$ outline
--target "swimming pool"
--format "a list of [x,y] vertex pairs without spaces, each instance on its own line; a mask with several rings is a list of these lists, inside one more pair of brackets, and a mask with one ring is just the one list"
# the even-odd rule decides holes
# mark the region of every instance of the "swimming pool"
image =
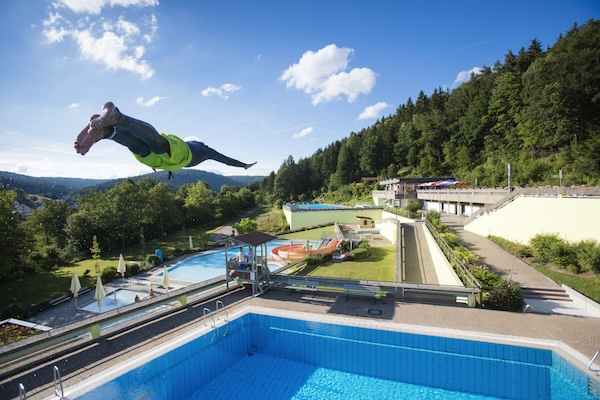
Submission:
[[94,301],[80,308],[80,309],[96,313],[104,313],[134,303],[136,295],[142,298],[146,297],[149,294],[146,292],[136,291],[125,289],[118,289],[110,293],[101,301],[101,307],[99,308],[97,301]]
[[[187,281],[206,281],[221,276],[225,276],[225,262],[226,260],[225,249],[212,252],[200,254],[186,259],[172,267],[168,269],[168,275],[170,279],[175,279]],[[267,244],[267,248],[268,252],[267,257],[271,257],[271,250],[276,247],[285,244],[289,244],[290,240],[273,240]],[[227,250],[227,257],[231,258],[237,256],[237,248],[233,247]],[[278,264],[269,264],[269,268],[272,270],[281,266]],[[317,242],[311,242],[314,246]],[[162,272],[157,275],[162,276]],[[243,250],[247,251],[247,247]],[[306,241],[301,242],[306,244]]]
[[344,209],[348,209],[352,207],[342,206],[344,205],[326,204],[317,203],[313,204],[306,203],[304,204],[286,204],[286,206],[293,210],[311,211],[320,210],[327,210]]
[[516,344],[504,344],[437,336],[429,334],[328,323],[337,319],[329,316],[320,321],[291,318],[249,312],[215,328],[203,328],[196,333],[180,339],[176,348],[164,346],[143,357],[137,357],[66,390],[66,397],[82,399],[235,399],[427,399],[470,400],[493,399],[596,399],[588,391],[588,387],[597,385],[596,381],[589,382],[590,378],[551,349],[527,347],[517,339],[504,339]]

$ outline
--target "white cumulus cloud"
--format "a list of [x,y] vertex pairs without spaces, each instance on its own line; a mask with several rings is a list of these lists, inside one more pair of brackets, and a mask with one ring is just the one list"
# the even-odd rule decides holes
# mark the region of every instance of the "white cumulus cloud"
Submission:
[[473,75],[478,75],[482,73],[483,69],[479,67],[475,67],[467,71],[463,71],[459,72],[453,84],[453,88],[458,86],[462,83],[469,80],[472,74]]
[[[152,42],[157,30],[157,19],[151,10],[140,16],[139,9],[158,5],[158,0],[61,0],[52,3],[53,10],[49,12],[47,17],[43,22],[42,34],[49,43],[54,44],[70,39],[77,45],[81,59],[105,66],[108,71],[126,70],[137,74],[143,79],[147,79],[153,76],[155,71],[144,57],[146,50],[146,45]],[[102,10],[107,7],[121,7],[126,8],[136,6],[135,10],[128,14],[126,9],[116,20],[112,20],[102,15]]]
[[278,80],[286,82],[287,88],[292,87],[312,95],[312,104],[314,105],[336,99],[345,94],[348,102],[353,102],[361,94],[368,94],[374,86],[376,81],[376,74],[370,68],[355,68],[347,72],[349,57],[355,52],[351,48],[339,48],[333,43],[315,52],[309,50],[303,54],[299,61],[291,66],[282,73]]
[[218,88],[213,88],[215,87],[210,86],[205,89],[201,91],[201,94],[206,97],[210,96],[215,95],[224,99],[228,99],[230,94],[240,90],[241,86],[229,83],[225,83]]
[[302,131],[293,135],[293,139],[297,139],[302,138],[308,135],[314,131],[313,127],[309,127],[302,130]]
[[379,117],[380,112],[389,107],[390,107],[387,103],[383,102],[379,102],[373,105],[369,106],[368,106],[361,112],[358,118],[358,120],[366,119],[377,118]]
[[136,103],[143,106],[149,107],[154,105],[161,100],[165,99],[168,97],[155,96],[151,98],[147,100],[146,100],[142,97],[140,97],[136,98]]

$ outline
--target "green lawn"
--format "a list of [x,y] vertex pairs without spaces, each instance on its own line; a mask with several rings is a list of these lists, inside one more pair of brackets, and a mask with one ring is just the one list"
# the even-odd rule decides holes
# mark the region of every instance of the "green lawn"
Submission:
[[564,284],[569,287],[575,289],[596,302],[600,302],[600,278],[597,277],[595,280],[588,279],[565,272],[561,272],[542,266],[534,265],[534,268],[548,277],[558,284]]
[[321,277],[350,279],[382,281],[389,281],[393,282],[396,280],[395,269],[395,247],[372,247],[371,254],[367,259],[354,261],[337,262],[333,260],[318,266],[312,266],[304,268],[300,273],[302,275]]

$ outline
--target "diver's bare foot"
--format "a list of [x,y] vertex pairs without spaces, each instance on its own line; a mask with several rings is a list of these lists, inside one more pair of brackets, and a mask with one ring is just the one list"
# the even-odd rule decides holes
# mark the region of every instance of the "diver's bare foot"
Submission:
[[90,132],[95,129],[99,128],[103,128],[116,125],[118,122],[120,115],[118,108],[111,102],[107,102],[103,107],[103,111],[101,115],[95,118],[90,121],[89,130]]
[[[74,147],[77,152],[78,153],[83,155],[87,153],[89,149],[94,142],[88,139],[89,122],[82,130],[78,135],[74,144]],[[95,114],[90,117],[90,121],[99,117],[99,114]]]
[[100,117],[100,115],[96,114],[90,118],[90,122],[80,133],[77,137],[75,142],[74,147],[77,153],[84,155],[87,153],[94,143],[106,137],[110,134],[110,128],[91,128],[90,126],[92,121]]
[[245,164],[247,165],[243,168],[247,169],[251,168],[251,167],[257,163],[258,162],[253,162],[255,163]]

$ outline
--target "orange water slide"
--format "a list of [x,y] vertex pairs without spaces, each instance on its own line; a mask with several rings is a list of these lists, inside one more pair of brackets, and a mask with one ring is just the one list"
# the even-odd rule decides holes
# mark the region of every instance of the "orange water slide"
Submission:
[[326,246],[318,249],[313,250],[311,245],[307,250],[305,245],[294,245],[292,246],[288,245],[280,246],[272,250],[273,257],[277,259],[277,257],[284,260],[295,260],[305,258],[309,256],[323,254],[331,254],[337,247],[342,242],[337,240],[333,239]]

